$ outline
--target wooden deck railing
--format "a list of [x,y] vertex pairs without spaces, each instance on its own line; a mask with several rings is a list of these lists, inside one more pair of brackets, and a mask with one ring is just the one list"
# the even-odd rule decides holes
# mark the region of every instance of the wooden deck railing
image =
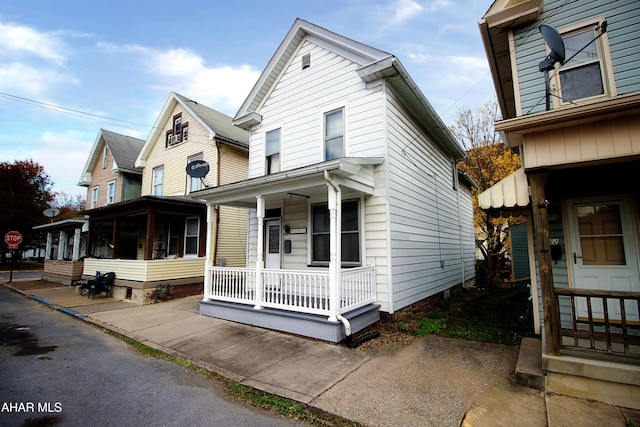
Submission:
[[[566,316],[561,316],[561,323],[558,327],[560,331],[562,348],[636,357],[640,357],[640,324],[638,316],[640,312],[640,293],[632,292],[606,291],[570,288],[555,288],[556,299],[559,307],[566,306],[567,299],[570,307],[570,317],[567,322]],[[578,312],[576,305],[578,301],[586,303],[586,317]],[[594,316],[594,310],[595,305],[602,313],[602,317]],[[618,308],[619,312],[611,312]]]

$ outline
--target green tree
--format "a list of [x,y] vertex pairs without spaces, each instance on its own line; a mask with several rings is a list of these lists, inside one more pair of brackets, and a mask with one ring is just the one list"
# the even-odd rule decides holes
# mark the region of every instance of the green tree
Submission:
[[484,191],[515,171],[520,167],[520,157],[501,141],[499,135],[495,130],[494,123],[501,119],[497,102],[492,100],[476,110],[466,109],[459,110],[455,125],[450,128],[467,153],[468,158],[460,162],[459,169],[467,173],[480,187],[473,190],[474,218],[476,246],[486,259],[488,254],[498,254],[505,250],[507,243],[506,226],[522,222],[522,218],[492,218],[478,206],[478,194]]
[[[2,207],[0,211],[0,232],[3,236],[9,231],[15,230],[21,233],[23,237],[21,248],[31,246],[39,237],[39,233],[32,230],[33,226],[46,222],[47,218],[43,215],[43,211],[50,207],[55,195],[52,191],[53,183],[42,166],[32,160],[5,162],[0,163],[0,200],[2,200]],[[2,244],[2,261],[6,263],[6,254],[7,246]]]

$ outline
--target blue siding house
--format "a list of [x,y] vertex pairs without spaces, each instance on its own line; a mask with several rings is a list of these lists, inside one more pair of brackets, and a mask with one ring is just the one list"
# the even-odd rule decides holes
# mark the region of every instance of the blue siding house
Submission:
[[636,0],[520,0],[496,0],[480,21],[479,25],[503,117],[496,125],[505,142],[521,154],[523,168],[478,196],[480,206],[496,216],[513,209],[526,213],[532,291],[538,331],[542,338],[542,357],[547,391],[591,399],[636,409],[640,408],[640,228],[638,172],[640,167],[640,3]]

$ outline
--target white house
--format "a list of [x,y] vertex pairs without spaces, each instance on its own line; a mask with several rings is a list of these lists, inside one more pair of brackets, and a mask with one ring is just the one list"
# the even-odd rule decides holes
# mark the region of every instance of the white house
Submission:
[[466,155],[396,57],[300,19],[296,20],[234,118],[234,124],[250,132],[249,179],[196,192],[192,197],[206,200],[209,212],[209,233],[213,228],[214,209],[221,205],[240,206],[250,209],[246,269],[214,267],[211,255],[207,255],[204,298],[200,308],[202,314],[337,342],[380,320],[380,312],[390,314],[475,278],[471,180],[459,175],[456,165]]

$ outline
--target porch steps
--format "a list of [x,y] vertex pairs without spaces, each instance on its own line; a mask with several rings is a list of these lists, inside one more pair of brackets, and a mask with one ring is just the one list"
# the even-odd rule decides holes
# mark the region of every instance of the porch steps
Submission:
[[515,371],[516,382],[521,385],[544,392],[545,384],[545,380],[542,365],[542,355],[541,340],[537,338],[524,337],[521,342],[518,359]]
[[[346,339],[342,322],[329,322],[326,316],[322,316],[265,308],[258,310],[246,305],[227,302],[202,300],[200,304],[200,314],[240,323],[294,334],[336,343]],[[352,335],[379,321],[380,317],[378,304],[370,304],[342,315],[351,323]]]

